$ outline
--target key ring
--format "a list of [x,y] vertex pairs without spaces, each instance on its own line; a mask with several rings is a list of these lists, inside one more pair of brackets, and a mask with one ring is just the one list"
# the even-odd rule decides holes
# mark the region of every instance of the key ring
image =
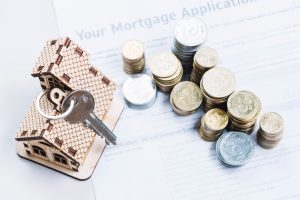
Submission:
[[51,120],[56,120],[66,118],[72,111],[74,107],[75,103],[75,101],[73,100],[70,101],[70,105],[67,111],[60,115],[54,116],[49,115],[45,114],[43,110],[41,109],[40,104],[40,99],[41,99],[43,95],[44,95],[49,91],[45,91],[45,92],[40,93],[37,98],[36,101],[36,105],[35,103],[37,111],[44,117]]

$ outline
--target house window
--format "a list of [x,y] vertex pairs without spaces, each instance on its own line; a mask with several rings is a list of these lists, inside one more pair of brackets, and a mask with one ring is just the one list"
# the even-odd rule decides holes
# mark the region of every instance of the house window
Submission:
[[37,146],[32,146],[33,152],[36,154],[40,155],[44,157],[48,157],[46,155],[46,152],[41,148]]
[[61,163],[65,165],[67,165],[67,162],[66,158],[61,155],[54,153],[53,156],[54,156],[54,160],[57,162]]

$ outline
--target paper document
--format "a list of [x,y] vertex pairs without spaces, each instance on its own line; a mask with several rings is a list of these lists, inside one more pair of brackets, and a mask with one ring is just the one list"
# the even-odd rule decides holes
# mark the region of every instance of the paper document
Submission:
[[[208,25],[208,39],[205,45],[215,48],[220,54],[220,66],[226,67],[235,73],[237,80],[237,89],[244,89],[252,91],[260,97],[263,105],[263,112],[270,111],[278,112],[284,117],[285,127],[284,137],[279,146],[272,150],[265,150],[257,146],[252,160],[245,166],[238,168],[225,168],[216,157],[214,143],[201,140],[197,132],[202,111],[186,117],[177,116],[171,109],[168,95],[160,92],[153,107],[145,110],[134,110],[126,107],[114,131],[118,138],[118,146],[108,146],[92,177],[97,199],[108,200],[192,199],[300,199],[300,169],[300,128],[299,124],[300,98],[300,0],[211,0],[207,1],[191,0],[167,0],[163,1],[119,0],[100,1],[94,0],[77,1],[65,0],[54,0],[54,3],[61,35],[70,37],[78,43],[90,53],[91,62],[120,85],[128,76],[123,72],[120,46],[128,39],[136,39],[142,41],[145,46],[146,62],[153,52],[161,50],[170,50],[173,39],[173,32],[176,21],[187,15],[202,18]],[[256,132],[251,135],[256,142]],[[150,73],[148,67],[143,73]]]

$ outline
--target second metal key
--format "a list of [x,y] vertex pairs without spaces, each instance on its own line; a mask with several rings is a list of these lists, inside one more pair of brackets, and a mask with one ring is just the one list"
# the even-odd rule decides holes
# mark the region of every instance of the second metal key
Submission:
[[93,129],[96,133],[102,137],[105,137],[106,141],[107,142],[111,144],[116,144],[116,140],[117,138],[107,127],[93,112],[95,104],[93,96],[88,92],[84,90],[75,90],[70,93],[64,100],[62,104],[62,110],[65,111],[69,108],[71,101],[74,101],[75,103],[74,107],[71,113],[65,118],[68,122],[73,123],[77,123],[81,122],[85,123],[86,126]]

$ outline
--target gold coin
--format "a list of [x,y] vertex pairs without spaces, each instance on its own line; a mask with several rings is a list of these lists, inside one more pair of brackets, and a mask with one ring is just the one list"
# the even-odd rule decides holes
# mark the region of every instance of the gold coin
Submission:
[[178,109],[185,111],[192,111],[196,109],[201,105],[202,99],[203,97],[199,87],[194,83],[189,81],[184,81],[179,83],[173,88],[172,92],[173,102]]
[[229,121],[228,116],[226,112],[220,109],[216,108],[209,110],[205,115],[205,123],[208,128],[212,130],[223,130],[227,126],[228,122]]
[[228,96],[234,92],[236,84],[236,79],[233,73],[230,71],[224,68],[218,67],[216,67],[209,70],[204,74],[202,78],[202,82],[204,89],[209,95],[210,96],[216,98],[223,98]]
[[141,59],[144,55],[144,48],[142,43],[136,40],[128,40],[122,47],[122,56],[127,60],[137,60]]
[[155,54],[149,59],[148,64],[154,76],[164,78],[169,77],[175,74],[178,69],[181,65],[180,61],[177,58],[173,53],[167,51],[163,51]]
[[261,118],[259,124],[260,122],[260,128],[265,132],[269,134],[274,134],[274,135],[279,133],[283,131],[284,126],[283,123],[283,119],[278,113],[272,112],[267,112],[269,113],[265,113]]
[[230,114],[232,116],[243,121],[249,121],[257,118],[261,110],[261,103],[259,99],[256,95],[251,92],[247,91],[239,91],[234,93],[228,98],[227,105],[228,111]]
[[195,61],[196,65],[199,65],[205,68],[211,68],[217,65],[218,61],[219,61],[219,57],[217,51],[215,49],[208,47],[201,47],[196,53],[194,57],[194,63]]

